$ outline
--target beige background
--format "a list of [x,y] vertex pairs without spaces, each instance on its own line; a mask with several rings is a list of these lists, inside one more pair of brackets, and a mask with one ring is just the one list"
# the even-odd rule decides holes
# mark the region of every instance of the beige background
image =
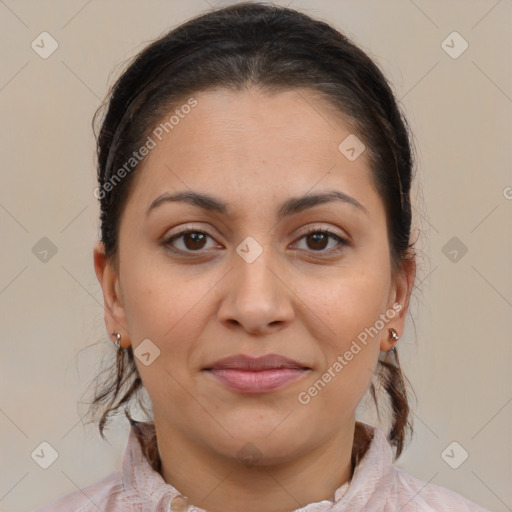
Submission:
[[[511,43],[512,2],[508,0],[287,1],[283,2],[334,24],[374,57],[391,81],[407,113],[417,144],[418,174],[415,189],[415,226],[421,230],[418,280],[408,327],[399,343],[404,368],[417,394],[414,441],[396,464],[418,478],[450,488],[493,511],[512,510],[511,404],[512,222],[511,124],[512,108]],[[87,408],[77,404],[100,365],[101,356],[115,354],[104,327],[101,292],[94,273],[91,249],[98,235],[97,202],[92,193],[96,185],[91,117],[126,59],[144,47],[145,43],[190,17],[222,3],[211,0],[136,1],[48,1],[0,0],[0,53],[1,162],[0,225],[2,234],[0,280],[1,339],[0,378],[0,511],[27,511],[60,495],[95,482],[119,466],[128,431],[124,417],[113,423],[108,444],[101,439],[94,425],[82,426],[80,419]],[[44,471],[32,460],[31,453],[44,440],[60,453],[56,462]],[[42,59],[30,46],[42,31],[48,31],[60,46],[48,59]],[[450,468],[440,454],[454,440],[470,454],[458,469]],[[441,42],[456,30],[470,45],[456,60],[443,51]],[[32,251],[42,237],[48,237],[58,250],[44,263]],[[452,236],[467,247],[467,253],[450,254]],[[362,411],[363,419],[373,416]]]

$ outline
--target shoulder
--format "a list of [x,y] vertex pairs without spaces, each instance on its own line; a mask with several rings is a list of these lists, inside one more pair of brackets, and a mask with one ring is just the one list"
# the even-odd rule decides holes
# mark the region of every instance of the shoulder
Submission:
[[356,505],[362,501],[374,508],[366,507],[365,510],[414,512],[436,512],[447,510],[451,512],[490,512],[484,508],[452,490],[435,484],[430,481],[423,481],[413,476],[394,464],[392,449],[386,434],[381,429],[363,424],[364,428],[372,433],[372,440],[370,446],[355,471],[346,496],[349,503]]
[[403,503],[409,502],[409,508],[423,512],[445,510],[449,510],[452,512],[489,512],[488,510],[473,502],[461,495],[447,488],[416,478],[403,470],[394,466],[395,479],[396,485],[395,490],[396,494],[395,498],[398,502]]
[[31,512],[85,512],[103,510],[115,511],[114,505],[121,505],[120,510],[130,510],[126,507],[122,508],[122,501],[126,500],[127,496],[122,483],[121,473],[117,471],[106,476],[100,480],[90,485],[58,497],[34,510]]

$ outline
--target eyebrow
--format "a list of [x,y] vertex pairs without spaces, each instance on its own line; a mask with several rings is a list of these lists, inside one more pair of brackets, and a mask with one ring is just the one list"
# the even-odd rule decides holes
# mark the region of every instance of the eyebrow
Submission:
[[[282,203],[277,213],[279,219],[296,214],[313,207],[335,201],[339,201],[352,206],[368,215],[366,208],[354,198],[342,192],[335,190],[304,195],[303,196],[290,198]],[[157,197],[149,206],[146,212],[146,217],[152,211],[163,204],[170,202],[184,202],[198,207],[205,210],[225,215],[229,215],[229,206],[221,200],[207,194],[189,191],[183,191],[171,194],[166,192]]]

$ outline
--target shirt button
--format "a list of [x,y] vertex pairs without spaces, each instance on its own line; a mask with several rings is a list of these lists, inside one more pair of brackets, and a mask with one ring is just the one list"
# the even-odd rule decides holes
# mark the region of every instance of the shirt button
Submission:
[[172,499],[172,500],[170,504],[170,511],[173,512],[186,512],[188,507],[187,500],[187,498],[183,496],[179,495]]

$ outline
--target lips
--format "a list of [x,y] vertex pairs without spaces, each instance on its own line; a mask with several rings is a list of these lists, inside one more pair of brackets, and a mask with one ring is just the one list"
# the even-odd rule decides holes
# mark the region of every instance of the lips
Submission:
[[255,358],[240,354],[242,355],[233,356],[222,359],[206,367],[205,370],[218,369],[232,369],[252,371],[259,371],[263,370],[287,368],[302,369],[309,369],[307,366],[286,357],[275,354],[271,354]]
[[263,393],[276,390],[298,379],[312,369],[294,360],[275,354],[270,354],[258,358],[242,355],[233,356],[219,360],[203,369],[207,373],[227,387],[243,393]]

